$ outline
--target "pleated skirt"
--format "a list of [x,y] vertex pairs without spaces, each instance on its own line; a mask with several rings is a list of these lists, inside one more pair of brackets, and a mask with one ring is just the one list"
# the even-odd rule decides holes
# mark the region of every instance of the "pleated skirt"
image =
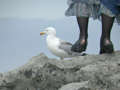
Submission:
[[101,14],[104,14],[111,17],[115,17],[116,20],[114,21],[117,21],[118,24],[120,24],[120,15],[117,15],[113,14],[111,10],[110,10],[99,1],[101,0],[68,0],[67,4],[68,2],[68,7],[65,13],[66,16],[70,16],[83,17],[92,17],[94,19],[100,19],[101,18]]

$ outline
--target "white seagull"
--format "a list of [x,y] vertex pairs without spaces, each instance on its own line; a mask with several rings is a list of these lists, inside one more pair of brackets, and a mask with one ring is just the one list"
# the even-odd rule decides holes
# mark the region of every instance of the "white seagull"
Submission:
[[46,43],[47,41],[47,46],[51,53],[55,55],[56,56],[60,57],[61,60],[65,58],[68,58],[78,56],[82,56],[86,54],[82,53],[79,53],[71,51],[72,44],[63,40],[62,40],[57,37],[56,36],[56,32],[55,28],[51,27],[46,28],[43,32],[40,32],[40,36],[41,35],[47,34]]

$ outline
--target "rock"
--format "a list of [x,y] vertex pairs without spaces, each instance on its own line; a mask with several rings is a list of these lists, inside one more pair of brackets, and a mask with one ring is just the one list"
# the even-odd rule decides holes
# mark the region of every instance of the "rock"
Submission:
[[88,81],[84,81],[84,82],[79,83],[81,82],[76,83],[78,82],[68,84],[63,86],[63,87],[58,90],[90,90],[90,88],[88,86]]
[[39,55],[32,57],[29,61],[29,62],[22,66],[17,68],[17,69],[4,73],[0,73],[0,90],[120,90],[120,51],[116,51],[116,52],[112,54],[94,55],[81,56],[72,58],[67,60],[63,60],[51,59],[46,56],[42,53]]

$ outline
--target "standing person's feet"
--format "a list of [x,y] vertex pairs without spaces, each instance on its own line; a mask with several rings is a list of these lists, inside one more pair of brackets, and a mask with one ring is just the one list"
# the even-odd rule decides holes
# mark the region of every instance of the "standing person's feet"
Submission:
[[114,51],[114,47],[111,40],[107,39],[101,39],[100,46],[100,54],[107,53],[113,53]]
[[87,40],[83,39],[79,39],[81,40],[77,40],[75,44],[72,46],[71,50],[75,52],[79,52],[80,53],[86,50],[87,46]]
[[75,52],[79,52],[80,53],[86,50],[87,45],[88,31],[88,25],[89,17],[77,17],[77,20],[80,32],[79,39],[79,41],[78,39],[72,47],[71,50]]
[[110,41],[111,33],[111,32],[113,24],[115,17],[111,17],[107,15],[103,14],[101,14],[102,18],[102,32],[100,44],[100,54],[107,53],[113,53],[114,51],[114,47],[111,40]]

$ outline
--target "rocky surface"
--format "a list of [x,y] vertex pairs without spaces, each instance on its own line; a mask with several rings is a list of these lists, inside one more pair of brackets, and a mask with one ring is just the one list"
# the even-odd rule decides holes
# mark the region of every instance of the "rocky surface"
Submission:
[[39,55],[35,56],[26,64],[14,70],[4,73],[0,73],[0,90],[120,90],[120,51],[116,51],[116,52],[112,54],[94,55],[90,55],[75,57],[68,60],[62,60],[50,59],[43,54],[42,53]]

